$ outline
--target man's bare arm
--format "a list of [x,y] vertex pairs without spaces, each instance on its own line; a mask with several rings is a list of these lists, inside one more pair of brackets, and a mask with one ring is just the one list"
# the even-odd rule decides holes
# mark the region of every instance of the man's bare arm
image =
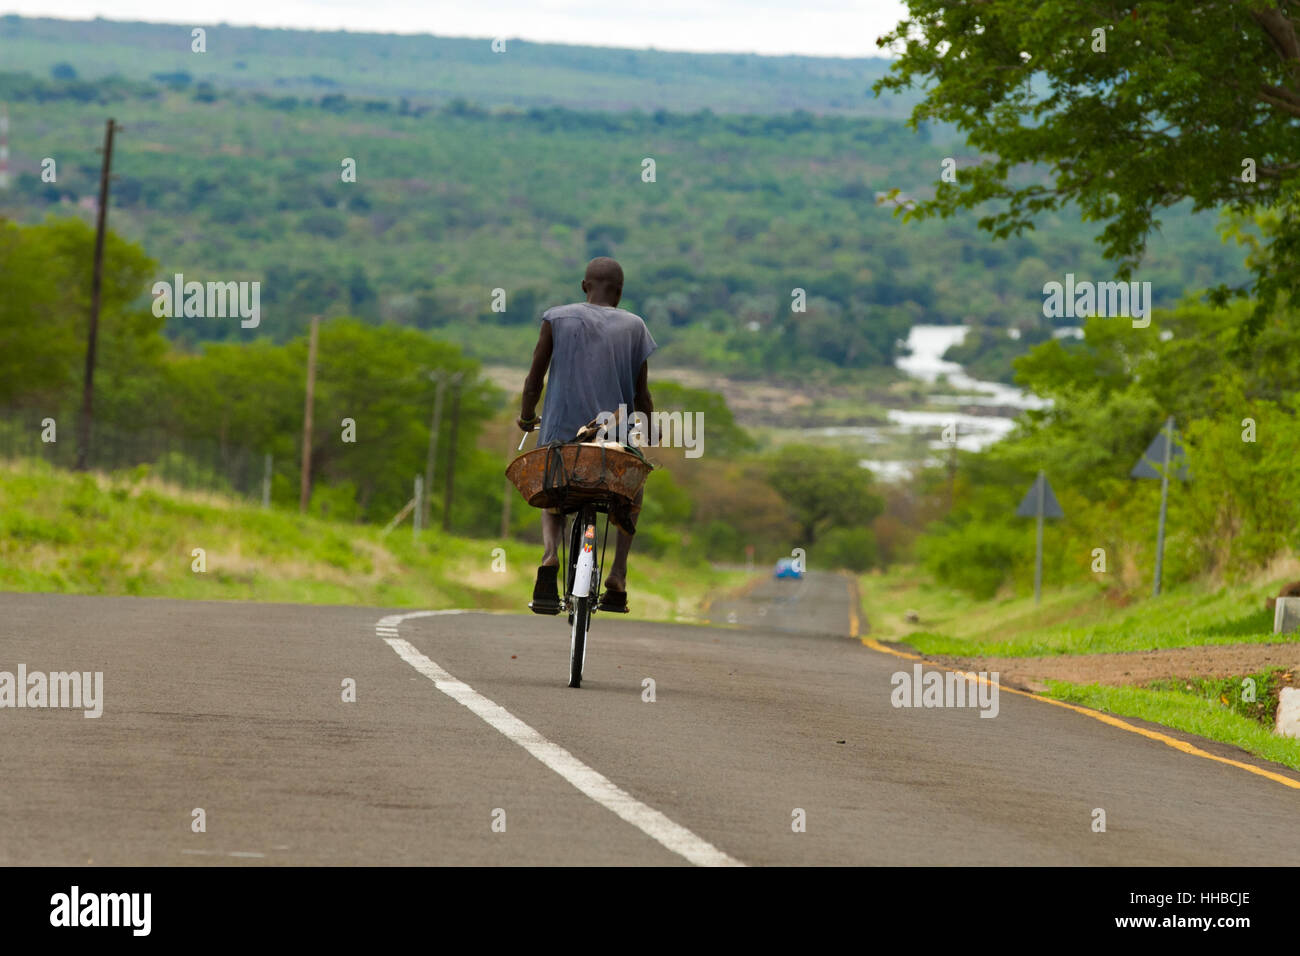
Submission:
[[634,410],[642,412],[648,416],[654,412],[653,401],[648,385],[648,362],[643,362],[638,373],[634,393]]
[[550,322],[543,322],[535,348],[531,367],[523,387],[519,425],[525,431],[531,430],[535,418],[536,406],[542,394],[545,378],[552,356],[553,342]]

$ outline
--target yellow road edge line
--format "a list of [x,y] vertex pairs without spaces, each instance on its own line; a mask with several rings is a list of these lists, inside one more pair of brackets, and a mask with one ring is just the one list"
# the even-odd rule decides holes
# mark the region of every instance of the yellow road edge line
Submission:
[[849,611],[850,637],[859,638],[859,614],[860,598],[856,578],[851,574],[846,573],[849,595]]
[[[1092,718],[1111,726],[1131,732],[1161,743],[1181,752],[1242,769],[1274,781],[1295,790],[1300,790],[1300,781],[1250,764],[1209,753],[1189,743],[1158,732],[1135,726],[1115,716],[1078,705],[999,684],[999,690],[1009,692],[1041,702],[1068,709]],[[862,644],[871,649],[904,659],[918,661],[943,670],[957,673],[970,674],[927,659],[922,656],[892,649],[871,638],[860,638]],[[979,682],[993,684],[990,680],[973,675]]]

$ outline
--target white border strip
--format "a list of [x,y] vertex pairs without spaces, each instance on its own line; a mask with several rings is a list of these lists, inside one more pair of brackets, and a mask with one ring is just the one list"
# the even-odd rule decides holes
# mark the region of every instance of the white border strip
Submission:
[[383,617],[375,626],[377,634],[405,661],[433,682],[436,688],[470,710],[503,735],[520,746],[583,793],[673,852],[699,866],[740,866],[744,865],[656,810],[641,802],[501,707],[449,673],[406,641],[395,636],[399,624],[406,620],[439,615],[468,613],[462,609],[441,611],[423,611]]

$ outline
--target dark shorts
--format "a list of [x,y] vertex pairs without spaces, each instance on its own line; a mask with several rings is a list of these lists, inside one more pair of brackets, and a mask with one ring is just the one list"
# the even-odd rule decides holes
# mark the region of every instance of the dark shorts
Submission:
[[[641,488],[632,502],[613,504],[610,509],[610,520],[621,530],[630,535],[635,535],[637,520],[641,510],[645,488]],[[545,513],[562,515],[563,511],[559,508],[544,508]]]

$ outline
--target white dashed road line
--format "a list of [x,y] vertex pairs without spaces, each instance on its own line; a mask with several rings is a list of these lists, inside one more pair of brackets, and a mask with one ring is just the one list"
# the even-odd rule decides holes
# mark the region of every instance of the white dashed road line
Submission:
[[397,635],[398,625],[406,620],[440,615],[468,613],[462,610],[424,611],[383,617],[375,626],[376,632],[401,658],[434,683],[437,689],[470,710],[503,735],[520,746],[583,793],[670,850],[697,866],[740,866],[744,865],[658,811],[639,801],[509,712],[452,675]]

